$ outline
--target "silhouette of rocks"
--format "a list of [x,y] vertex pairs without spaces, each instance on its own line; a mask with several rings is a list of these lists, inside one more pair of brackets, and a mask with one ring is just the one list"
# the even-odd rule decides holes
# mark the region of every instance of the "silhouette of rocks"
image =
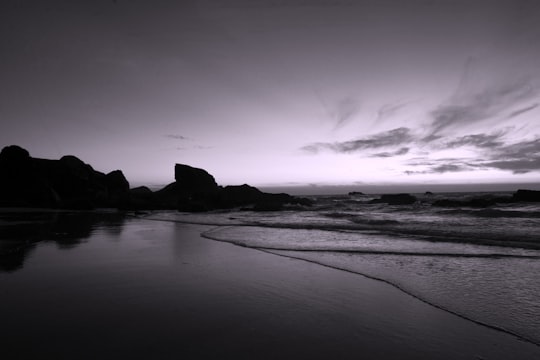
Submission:
[[4,148],[0,154],[0,206],[61,208],[74,209],[91,209],[97,207],[114,207],[128,194],[129,184],[120,170],[114,171],[106,175],[93,169],[92,167],[76,157],[71,155],[64,156],[58,160],[31,158],[27,150],[14,145]]
[[350,196],[354,196],[365,195],[364,193],[356,191],[351,191],[353,192],[349,192],[348,195]]
[[513,200],[522,202],[540,202],[540,191],[530,190],[520,189],[518,190],[513,195]]
[[309,199],[293,197],[293,196],[283,193],[274,194],[270,193],[265,193],[254,187],[245,184],[237,186],[227,186],[221,189],[219,193],[219,199],[218,206],[221,208],[231,208],[250,205],[251,207],[246,210],[263,211],[275,211],[282,210],[286,204],[309,206],[313,204]]
[[386,203],[390,205],[407,205],[415,203],[418,199],[414,196],[409,194],[403,193],[399,194],[388,194],[380,195],[382,196],[378,199],[371,200],[370,203]]
[[27,150],[15,145],[4,147],[0,153],[0,206],[9,207],[56,207],[60,201],[57,193],[49,186],[44,178],[39,173],[33,160],[30,156]]
[[497,201],[495,199],[485,198],[473,198],[469,200],[459,200],[443,199],[437,200],[433,202],[432,206],[443,207],[465,207],[484,208],[492,206],[497,204]]
[[22,268],[25,261],[32,252],[38,242],[53,242],[61,249],[70,249],[79,245],[92,234],[93,229],[97,226],[104,228],[106,232],[114,232],[121,231],[126,216],[119,212],[45,212],[26,210],[13,212],[0,212],[0,220],[4,223],[0,227],[0,272],[12,272]]
[[213,176],[204,170],[183,164],[175,164],[174,172],[176,181],[155,192],[146,187],[141,187],[130,190],[128,181],[119,169],[106,174],[95,170],[91,166],[73,155],[64,156],[58,160],[32,158],[28,151],[15,145],[4,148],[0,154],[0,206],[61,208],[70,209],[92,209],[98,207],[114,207],[133,210],[160,209],[175,209],[192,212],[250,206],[252,210],[265,211],[282,209],[287,204],[304,206],[311,205],[311,200],[291,196],[287,194],[268,194],[248,185],[219,187]]

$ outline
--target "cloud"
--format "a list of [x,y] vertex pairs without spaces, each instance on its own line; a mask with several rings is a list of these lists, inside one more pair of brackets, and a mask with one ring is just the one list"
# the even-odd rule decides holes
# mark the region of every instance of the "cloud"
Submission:
[[[433,119],[431,126],[432,130],[432,134],[436,134],[445,129],[450,127],[469,124],[495,117],[504,111],[537,94],[536,90],[528,79],[521,79],[513,82],[503,84],[479,91],[467,94],[467,91],[459,89],[453,100],[444,105],[441,105],[430,114]],[[533,110],[528,108],[521,112],[518,110],[512,114],[516,116],[524,112]]]
[[318,91],[314,90],[315,94],[317,98],[327,115],[331,119],[335,122],[335,129],[341,128],[343,126],[348,122],[359,112],[360,108],[360,102],[352,97],[347,97],[343,98],[336,103],[331,106],[328,106],[327,103],[323,97]]
[[509,114],[508,119],[513,118],[530,111],[536,108],[540,105],[539,103],[535,103],[535,104],[529,106],[521,109],[516,110]]
[[385,158],[397,156],[402,155],[404,155],[408,153],[410,149],[407,147],[403,147],[393,152],[383,152],[370,155],[370,157],[376,157]]
[[475,168],[470,164],[460,161],[456,159],[440,159],[436,160],[419,163],[411,164],[408,165],[420,166],[418,165],[427,165],[430,167],[426,170],[416,171],[408,170],[404,173],[408,175],[423,174],[439,174],[453,172],[458,172],[474,170]]
[[407,105],[407,103],[389,103],[391,104],[386,104],[380,107],[377,113],[377,120],[380,121],[387,119],[391,117],[397,113],[398,111]]
[[540,156],[539,156],[528,159],[521,159],[502,161],[496,161],[485,163],[484,162],[483,166],[503,170],[509,170],[516,174],[523,174],[528,173],[534,171],[540,171]]
[[482,163],[482,166],[504,170],[509,170],[516,174],[520,174],[535,171],[540,171],[540,138],[537,139],[516,143],[498,148],[490,157],[490,161]]
[[358,112],[360,108],[359,102],[352,98],[345,98],[337,103],[335,109],[332,113],[332,116],[336,121],[335,129],[340,128],[344,125],[355,116]]
[[166,134],[164,136],[170,139],[181,140],[191,140],[191,138],[184,136],[176,134]]
[[445,146],[449,148],[455,148],[465,146],[473,146],[479,148],[497,148],[502,146],[503,142],[499,140],[506,134],[503,132],[499,132],[497,133],[488,135],[486,134],[478,134],[468,135],[456,138],[446,143]]
[[310,144],[303,147],[301,149],[308,152],[315,153],[319,152],[321,150],[328,150],[340,153],[350,153],[362,150],[397,146],[407,144],[415,140],[409,128],[401,127],[388,131],[379,133],[369,137],[349,141],[329,143],[322,142]]
[[427,167],[427,169],[418,171],[412,170],[405,171],[407,175],[422,174],[427,174],[481,170],[494,169],[506,171],[510,171],[515,174],[523,174],[535,171],[540,171],[540,138],[533,140],[524,141],[508,145],[504,145],[499,140],[500,134],[498,135],[470,135],[459,138],[446,145],[459,146],[472,145],[484,150],[483,158],[477,158],[459,159],[455,158],[435,159],[421,158],[413,159],[407,163],[408,166],[419,167]]

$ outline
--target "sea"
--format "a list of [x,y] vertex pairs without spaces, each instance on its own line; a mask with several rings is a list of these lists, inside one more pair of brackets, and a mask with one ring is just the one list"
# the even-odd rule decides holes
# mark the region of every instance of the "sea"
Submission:
[[[133,221],[204,224],[202,236],[214,240],[251,248],[278,256],[300,260],[382,281],[428,304],[473,322],[514,336],[524,341],[540,346],[540,203],[508,202],[482,208],[462,206],[442,207],[433,205],[437,200],[446,199],[465,201],[475,198],[511,197],[511,192],[497,193],[456,193],[414,194],[419,201],[409,205],[393,205],[372,202],[380,194],[332,195],[310,196],[313,206],[290,206],[281,211],[257,212],[246,209],[221,210],[202,213],[184,213],[176,211],[140,211],[123,214],[108,210],[96,215],[82,213],[4,210],[0,214],[0,281],[23,294],[12,301],[36,307],[21,284],[53,284],[60,283],[51,277],[61,275],[63,279],[58,292],[76,281],[90,287],[114,280],[104,256],[108,256],[107,248],[130,246],[126,256],[131,266],[145,266],[142,272],[158,271],[151,261],[153,248],[148,242],[160,242],[154,228],[137,227],[131,234],[124,224]],[[77,255],[70,260],[67,252],[52,252],[49,243],[42,245],[41,252],[35,250],[43,238],[52,239],[60,249],[75,249],[96,230],[107,243],[94,243],[95,250],[78,250]],[[19,271],[38,256],[50,256],[47,267],[36,261],[32,272]],[[82,263],[98,263],[90,275]],[[93,292],[79,294],[81,298],[92,298]],[[132,279],[134,286],[141,280]]]
[[507,203],[481,208],[463,206],[443,207],[432,205],[439,199],[466,201],[475,198],[512,197],[510,192],[494,193],[454,193],[414,194],[419,200],[412,205],[392,205],[371,202],[380,195],[322,195],[310,197],[315,205],[308,207],[292,207],[283,211],[269,212],[257,212],[241,210],[200,213],[154,212],[137,215],[147,219],[212,225],[212,229],[201,234],[207,238],[230,243],[358,274],[385,282],[429,304],[479,324],[512,334],[526,341],[540,344],[540,203]]

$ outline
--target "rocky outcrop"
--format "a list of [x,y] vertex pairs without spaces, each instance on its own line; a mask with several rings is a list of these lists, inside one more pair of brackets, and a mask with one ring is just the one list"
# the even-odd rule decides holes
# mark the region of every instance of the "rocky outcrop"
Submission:
[[492,206],[496,204],[496,202],[494,199],[484,198],[474,198],[467,200],[461,200],[443,199],[437,200],[432,203],[432,206],[441,207],[465,207],[480,208],[484,208]]
[[35,207],[82,209],[89,209],[97,207],[116,207],[129,192],[129,184],[121,171],[116,170],[106,175],[95,170],[89,165],[72,155],[64,156],[58,160],[39,159],[30,157],[28,151],[17,146],[13,145],[4,148],[0,154],[0,206]]
[[296,205],[309,206],[313,203],[309,199],[303,198],[299,198],[283,193],[265,193],[254,187],[245,184],[237,186],[227,186],[219,191],[219,198],[218,207],[223,208],[231,208],[245,206],[251,206],[248,210],[263,211],[276,211],[284,209],[284,205]]
[[390,205],[407,205],[415,203],[418,199],[414,196],[409,194],[403,193],[399,194],[388,194],[380,195],[382,196],[378,199],[371,200],[370,203],[386,203]]
[[176,164],[174,169],[176,181],[155,192],[146,187],[129,189],[129,183],[121,171],[117,169],[107,174],[97,171],[75,156],[67,155],[58,160],[32,158],[28,151],[15,145],[4,148],[0,154],[0,206],[61,208],[76,209],[90,209],[98,207],[112,207],[137,210],[152,209],[177,209],[183,211],[204,211],[242,207],[260,211],[279,210],[288,204],[297,205],[311,205],[308,199],[297,198],[286,194],[272,194],[266,193],[246,184],[238,186],[219,187],[213,176],[205,170],[182,164]]
[[530,190],[520,189],[518,190],[513,195],[513,200],[521,202],[540,202],[540,191]]

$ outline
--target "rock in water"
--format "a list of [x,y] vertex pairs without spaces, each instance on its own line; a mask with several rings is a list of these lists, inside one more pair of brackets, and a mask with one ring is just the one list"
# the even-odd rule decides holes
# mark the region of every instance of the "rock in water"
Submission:
[[418,199],[414,196],[409,194],[404,193],[400,194],[386,194],[382,195],[380,199],[375,199],[369,202],[372,203],[386,203],[390,205],[407,205],[415,203]]
[[540,202],[540,191],[530,190],[519,189],[516,193],[513,194],[513,199],[517,201],[534,202]]

